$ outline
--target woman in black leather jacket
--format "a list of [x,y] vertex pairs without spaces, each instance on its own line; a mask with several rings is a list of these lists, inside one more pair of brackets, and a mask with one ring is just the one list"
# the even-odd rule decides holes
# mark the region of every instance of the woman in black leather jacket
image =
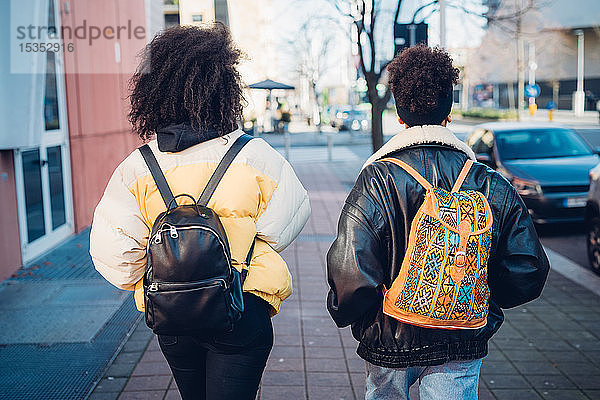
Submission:
[[[488,262],[489,310],[487,325],[479,329],[433,329],[403,323],[382,313],[383,291],[390,286],[399,273],[408,243],[411,224],[427,192],[414,178],[397,165],[377,161],[384,157],[392,157],[407,163],[433,185],[450,190],[467,159],[475,160],[474,153],[447,128],[452,99],[452,85],[456,83],[457,73],[446,51],[419,46],[404,51],[389,65],[390,81],[400,119],[409,128],[394,137],[368,160],[361,172],[343,207],[339,221],[337,238],[328,252],[327,267],[330,289],[327,301],[329,313],[340,328],[351,324],[353,336],[359,341],[357,353],[367,361],[367,399],[390,398],[407,398],[408,387],[418,379],[421,383],[421,398],[476,398],[479,367],[488,350],[488,341],[503,322],[502,308],[511,308],[535,299],[540,295],[549,269],[549,264],[525,205],[515,190],[505,178],[485,165],[474,163],[462,186],[463,190],[476,190],[484,194],[489,203],[493,217],[491,253]],[[468,388],[452,387],[470,374],[472,385]],[[447,381],[426,380],[441,371],[450,377]],[[451,372],[458,368],[464,371],[453,377]]]

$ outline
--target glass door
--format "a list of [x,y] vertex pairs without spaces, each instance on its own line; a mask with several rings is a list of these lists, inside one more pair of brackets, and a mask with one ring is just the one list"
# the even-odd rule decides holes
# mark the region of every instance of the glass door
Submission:
[[[46,55],[46,62],[44,90],[42,110],[44,114],[37,117],[41,119],[42,138],[40,147],[15,150],[15,166],[23,263],[25,263],[58,244],[73,232],[73,219],[70,174],[66,105],[64,81],[64,70],[62,53],[48,51]],[[57,27],[59,16],[55,7],[55,0],[49,0],[48,27]]]

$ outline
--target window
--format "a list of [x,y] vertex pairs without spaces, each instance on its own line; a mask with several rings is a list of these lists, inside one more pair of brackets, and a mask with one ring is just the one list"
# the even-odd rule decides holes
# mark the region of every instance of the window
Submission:
[[[45,90],[44,95],[44,114],[45,130],[47,131],[60,129],[59,116],[59,110],[57,84],[56,71],[56,53],[52,51],[47,51],[46,54]],[[55,17],[54,1],[49,1],[48,20],[48,29],[49,31],[57,32]]]
[[216,21],[219,21],[223,23],[229,27],[228,10],[227,0],[214,0],[215,18]]
[[46,63],[46,77],[44,100],[44,113],[45,131],[60,129],[59,116],[59,110],[57,86],[56,73],[56,53],[52,51],[48,51],[46,54],[47,65]]
[[586,156],[593,154],[591,150],[588,146],[574,131],[567,129],[539,129],[512,131],[507,131],[497,135],[498,150],[501,158],[506,160],[513,159],[531,159],[561,157]]
[[63,176],[63,168],[61,146],[55,146],[47,148],[47,160],[50,198],[51,214],[52,228],[53,230],[65,224],[66,220],[65,195]]
[[24,179],[25,210],[27,225],[27,241],[30,243],[46,234],[43,201],[42,181],[40,153],[39,149],[22,152],[22,171]]
[[471,148],[475,154],[492,154],[493,142],[494,138],[492,132],[484,129],[478,129],[468,138],[467,143]]
[[179,14],[166,14],[164,15],[165,21],[165,28],[167,28],[180,25],[180,19]]

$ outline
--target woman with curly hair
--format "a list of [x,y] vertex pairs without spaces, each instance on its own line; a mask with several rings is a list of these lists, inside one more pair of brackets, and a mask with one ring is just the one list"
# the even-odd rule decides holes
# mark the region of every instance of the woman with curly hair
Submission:
[[[352,333],[359,342],[357,352],[366,362],[366,399],[408,399],[410,387],[418,381],[420,400],[477,399],[479,373],[482,361],[488,350],[488,341],[504,321],[501,308],[515,307],[538,297],[544,285],[549,265],[527,209],[514,188],[501,175],[482,164],[476,163],[473,151],[445,127],[450,120],[453,84],[457,82],[458,72],[446,50],[419,45],[403,51],[388,65],[389,79],[400,122],[408,127],[389,141],[366,162],[344,206],[339,221],[337,237],[328,252],[327,265],[329,283],[328,310],[339,328],[352,324]],[[475,235],[485,223],[486,239]]]
[[[168,362],[183,399],[254,399],[273,343],[273,331],[270,318],[279,312],[282,303],[291,293],[291,277],[285,262],[279,253],[293,241],[309,218],[310,208],[307,193],[287,161],[262,139],[252,139],[244,146],[226,172],[207,205],[218,215],[227,236],[233,267],[240,270],[249,253],[248,273],[243,285],[244,312],[230,332],[211,337],[158,335],[159,346]],[[223,156],[243,133],[238,127],[244,104],[243,87],[237,66],[243,54],[233,43],[228,30],[221,22],[200,27],[175,27],[166,30],[154,38],[145,49],[140,66],[131,80],[131,108],[129,116],[134,132],[147,142],[174,194],[186,193],[198,199]],[[142,279],[147,261],[148,240],[154,220],[167,208],[140,151],[133,151],[115,170],[95,211],[90,240],[90,252],[96,269],[110,282],[121,289],[134,290],[137,309],[144,310]],[[179,204],[190,204],[188,197],[178,197]]]

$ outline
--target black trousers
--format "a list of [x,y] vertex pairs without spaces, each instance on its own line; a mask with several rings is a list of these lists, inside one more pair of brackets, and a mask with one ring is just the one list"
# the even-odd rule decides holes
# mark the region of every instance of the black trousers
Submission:
[[183,400],[254,400],[269,355],[273,345],[273,330],[269,313],[269,304],[257,296],[244,292],[245,311],[242,317],[236,324],[232,332],[210,339],[187,336],[158,336],[160,348],[168,362]]

